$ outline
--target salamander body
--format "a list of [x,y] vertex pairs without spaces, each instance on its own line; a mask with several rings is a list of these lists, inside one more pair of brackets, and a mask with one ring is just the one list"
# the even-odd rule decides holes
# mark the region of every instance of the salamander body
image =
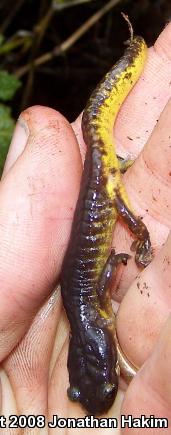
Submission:
[[122,182],[118,159],[116,154],[113,136],[113,125],[120,107],[126,97],[140,76],[146,59],[147,49],[144,40],[140,37],[134,37],[131,41],[123,56],[111,69],[92,94],[83,113],[82,124],[82,129],[84,140],[87,145],[87,150],[81,183],[80,192],[75,211],[69,244],[64,259],[61,276],[61,287],[64,306],[70,323],[71,335],[69,346],[68,364],[70,387],[67,392],[70,399],[80,401],[87,411],[94,414],[103,413],[110,408],[116,396],[118,387],[117,356],[114,340],[115,323],[109,293],[111,277],[119,262],[127,263],[128,254],[116,254],[111,248],[114,226],[119,213],[138,238],[136,257],[136,262],[145,266],[151,261],[151,246],[148,231],[142,221],[134,216]]

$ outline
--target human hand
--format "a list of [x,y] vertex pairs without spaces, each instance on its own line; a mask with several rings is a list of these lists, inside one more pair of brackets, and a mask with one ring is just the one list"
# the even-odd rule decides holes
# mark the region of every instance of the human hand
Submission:
[[[1,258],[0,355],[2,363],[1,379],[2,399],[1,415],[17,414],[45,414],[51,421],[53,413],[63,417],[80,417],[86,414],[79,405],[68,401],[66,391],[68,384],[68,376],[66,367],[68,339],[68,324],[62,309],[60,294],[57,289],[49,300],[45,302],[58,279],[64,253],[67,246],[72,219],[79,188],[82,164],[77,141],[68,123],[61,115],[50,109],[35,107],[25,111],[21,116],[14,135],[4,172],[0,190],[0,223],[1,239],[0,254]],[[125,176],[127,190],[137,214],[143,215],[152,237],[152,243],[157,254],[150,266],[135,280],[123,298],[124,291],[137,273],[133,262],[118,276],[120,292],[117,290],[117,299],[121,301],[117,322],[117,333],[123,349],[130,359],[139,366],[146,361],[126,392],[121,412],[138,416],[142,414],[170,417],[170,365],[171,359],[170,342],[171,320],[169,319],[159,340],[159,333],[169,315],[170,291],[169,271],[170,267],[170,238],[161,246],[166,239],[170,226],[169,144],[171,103],[168,102],[147,144],[143,149],[143,153]],[[171,60],[169,61],[171,33],[170,24],[159,38],[155,51],[151,49],[148,63],[144,74],[125,102],[116,123],[115,134],[118,144],[125,144],[125,154],[138,155],[140,149],[145,143],[170,95],[170,86]],[[123,251],[127,252],[131,243],[129,234],[118,222],[113,242],[118,252]],[[117,399],[107,416],[118,416],[123,393],[119,393]],[[82,155],[84,159],[85,146],[82,141],[79,120],[73,126],[80,144]],[[124,155],[123,145],[119,147],[119,154]],[[14,428],[12,434],[19,434]]]

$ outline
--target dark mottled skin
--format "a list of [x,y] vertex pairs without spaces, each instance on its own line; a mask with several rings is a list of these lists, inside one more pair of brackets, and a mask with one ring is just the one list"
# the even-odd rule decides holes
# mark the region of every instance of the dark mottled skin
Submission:
[[[118,385],[118,378],[116,372],[116,364],[117,356],[113,337],[114,335],[114,319],[111,312],[107,321],[101,314],[101,306],[98,294],[99,278],[99,272],[102,273],[103,267],[110,252],[110,241],[104,239],[105,229],[109,224],[112,216],[112,223],[115,212],[111,206],[110,201],[106,196],[103,186],[102,172],[98,167],[98,155],[92,162],[92,156],[87,156],[84,169],[79,199],[77,203],[71,235],[66,257],[63,264],[63,269],[61,283],[63,301],[70,324],[72,334],[69,345],[68,366],[71,390],[67,393],[72,400],[79,400],[89,413],[99,414],[108,410],[111,406],[116,396]],[[99,228],[94,226],[95,221],[101,224]],[[100,254],[100,247],[102,250]],[[113,226],[111,222],[112,230]]]
[[[116,256],[113,252],[108,260],[111,250],[112,235],[119,209],[123,209],[123,213],[129,214],[123,206],[119,191],[117,195],[119,204],[115,204],[107,191],[107,177],[103,158],[106,154],[105,145],[97,134],[96,119],[98,122],[99,108],[103,105],[112,88],[117,85],[118,76],[134,59],[141,47],[142,40],[137,38],[130,45],[122,58],[111,70],[93,93],[83,114],[82,127],[84,139],[87,145],[87,150],[79,195],[74,216],[71,234],[61,273],[61,287],[64,306],[70,323],[71,335],[69,346],[68,364],[70,387],[67,395],[73,400],[79,401],[89,413],[99,414],[108,410],[114,401],[118,387],[117,364],[117,355],[114,340],[114,318],[109,293],[110,282],[112,271],[121,261],[126,264],[128,255],[120,254]],[[127,223],[131,222],[130,226],[143,227],[143,223],[139,220],[133,223],[133,215],[127,218]],[[114,165],[107,171],[111,177],[115,177],[119,169]],[[130,72],[125,80],[130,80]]]

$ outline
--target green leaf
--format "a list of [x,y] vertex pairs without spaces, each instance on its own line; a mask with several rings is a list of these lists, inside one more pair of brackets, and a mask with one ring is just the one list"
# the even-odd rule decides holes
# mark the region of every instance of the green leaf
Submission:
[[1,176],[2,172],[7,154],[8,150],[11,140],[14,128],[14,121],[11,116],[11,109],[3,104],[0,104],[0,174]]
[[14,95],[17,90],[21,85],[21,82],[13,75],[4,70],[0,70],[0,99],[3,101],[7,101],[12,99]]

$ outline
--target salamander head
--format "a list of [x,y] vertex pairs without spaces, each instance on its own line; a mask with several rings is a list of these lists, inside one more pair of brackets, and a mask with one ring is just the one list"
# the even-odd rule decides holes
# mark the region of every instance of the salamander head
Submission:
[[70,387],[67,392],[69,398],[73,401],[79,401],[87,411],[91,414],[95,414],[97,415],[102,414],[108,411],[112,405],[115,399],[117,393],[118,385],[117,375],[115,381],[115,384],[105,383],[98,386],[95,384],[92,392],[92,383],[90,384],[86,382],[81,387],[83,388],[75,387]]
[[101,414],[108,411],[115,399],[118,388],[118,377],[116,371],[116,351],[111,334],[106,329],[105,331],[100,328],[91,328],[88,332],[88,336],[89,340],[87,345],[83,347],[71,350],[68,365],[70,376],[70,387],[68,390],[68,397],[74,401],[79,401],[90,414]]

